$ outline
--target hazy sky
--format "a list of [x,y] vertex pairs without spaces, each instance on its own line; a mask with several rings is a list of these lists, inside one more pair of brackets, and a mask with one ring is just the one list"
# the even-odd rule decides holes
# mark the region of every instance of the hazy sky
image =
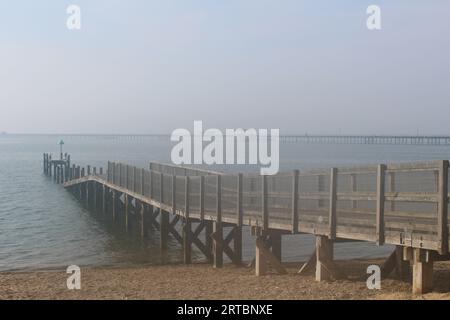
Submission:
[[[203,120],[205,127],[232,128],[280,128],[282,133],[417,134],[450,134],[450,0],[361,1],[239,0],[78,0],[66,1],[44,0],[15,0],[0,2],[0,131],[31,133],[167,133],[176,128],[192,129],[194,120]],[[66,7],[71,4],[80,5],[82,12],[82,29],[70,32],[66,27]],[[381,6],[382,31],[369,31],[366,27],[366,9],[371,3]]]

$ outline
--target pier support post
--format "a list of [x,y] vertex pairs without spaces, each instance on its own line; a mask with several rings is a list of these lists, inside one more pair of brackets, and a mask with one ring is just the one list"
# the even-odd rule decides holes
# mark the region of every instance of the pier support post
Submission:
[[85,204],[87,209],[89,209],[90,203],[90,188],[89,188],[90,186],[89,181],[86,181],[85,184]]
[[255,258],[254,262],[255,266],[255,276],[262,276],[266,274],[269,268],[269,264],[277,273],[281,274],[285,274],[287,273],[286,269],[282,266],[280,256],[281,258],[281,233],[272,231],[274,230],[268,231],[263,230],[259,227],[252,227],[252,235],[256,236]]
[[118,194],[116,190],[112,190],[112,218],[113,222],[116,222],[118,206]]
[[282,258],[282,236],[281,232],[275,231],[277,230],[273,230],[270,232],[270,236],[272,248],[272,252],[275,257],[281,262]]
[[260,235],[256,237],[256,241],[255,262],[255,275],[258,276],[262,276],[266,274],[268,269],[268,267],[266,259],[264,258],[264,254],[262,249],[264,241],[264,237]]
[[108,187],[107,187],[104,185],[102,185],[102,214],[105,215],[106,215],[107,209],[107,201]]
[[160,246],[161,250],[166,250],[168,246],[169,223],[169,213],[159,208],[160,212]]
[[140,229],[140,233],[142,238],[145,238],[147,235],[147,219],[148,209],[148,205],[142,202],[140,204],[140,223],[141,221]]
[[223,236],[222,213],[222,209],[221,196],[222,192],[221,181],[221,176],[217,174],[216,179],[216,210],[217,220],[213,222],[213,232],[212,236],[213,240],[213,266],[216,268],[223,268]]
[[96,182],[94,181],[90,184],[92,184],[93,194],[93,206],[94,210],[96,210],[98,209],[97,204],[98,206],[98,191],[97,193],[98,186]]
[[213,222],[208,220],[203,220],[205,224],[205,246],[208,253],[210,254],[208,260],[209,258],[209,262],[212,262],[211,257],[212,259],[213,245],[213,241],[212,237],[213,229]]
[[331,280],[333,278],[337,278],[335,274],[335,269],[333,265],[333,243],[328,237],[324,236],[316,236],[316,273],[315,277],[317,281]]
[[223,227],[221,222],[219,221],[214,221],[213,224],[213,232],[212,236],[213,240],[213,266],[216,268],[222,268],[223,266],[223,249],[222,245],[223,237]]
[[183,231],[182,230],[183,244],[183,253],[184,263],[189,265],[192,261],[192,253],[191,255],[192,247],[192,236],[191,221],[187,216],[184,220]]
[[131,197],[127,196],[129,195],[127,194],[124,195],[125,207],[125,225],[126,231],[129,231],[130,229],[130,215]]
[[234,229],[233,250],[234,248],[234,259],[233,263],[237,265],[241,265],[242,263],[242,227],[240,226],[235,226]]
[[433,287],[433,258],[430,251],[418,248],[414,248],[412,253],[413,265],[413,290],[412,288],[413,294],[422,294],[427,293],[431,291]]
[[192,231],[190,215],[190,181],[189,176],[185,176],[185,212],[184,223],[182,232],[183,244],[183,248],[184,264],[190,264],[192,259],[192,253],[191,255],[192,245]]

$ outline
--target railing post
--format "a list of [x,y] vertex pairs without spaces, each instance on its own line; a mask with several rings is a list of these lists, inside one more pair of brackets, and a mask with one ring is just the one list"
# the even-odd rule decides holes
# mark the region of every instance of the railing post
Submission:
[[137,192],[137,178],[136,167],[133,166],[133,171],[132,169],[133,175],[133,192]]
[[[163,211],[160,206],[159,211],[160,209],[160,242],[161,250],[165,250],[167,249],[167,245],[169,228],[169,214],[170,213]],[[164,200],[163,191],[164,184],[163,183],[163,173],[159,172],[160,180],[160,204],[162,204]]]
[[243,176],[241,172],[237,176],[237,223],[234,229],[234,237],[233,241],[234,251],[234,257],[233,262],[239,266],[242,262],[242,236],[243,214]]
[[[357,190],[356,175],[354,174],[350,174],[350,187],[352,192],[356,192]],[[352,209],[356,209],[357,207],[357,201],[355,200],[351,200],[351,207]]]
[[153,198],[153,184],[152,179],[153,181],[152,175],[153,177],[153,172],[151,168],[151,164],[150,162],[149,173],[150,173],[149,178],[149,192],[150,198]]
[[335,239],[336,237],[336,232],[337,218],[336,214],[337,200],[337,168],[331,168],[330,175],[330,193],[329,216],[329,239]]
[[175,216],[176,212],[176,179],[176,175],[172,174],[172,212]]
[[144,189],[145,189],[144,178],[144,170],[142,167],[140,170],[140,194],[144,195],[145,194]]
[[446,254],[448,251],[448,210],[447,212],[448,204],[448,171],[449,163],[448,159],[440,162],[439,171],[439,186],[438,221],[438,228],[437,232],[439,244],[438,250],[440,254]]
[[299,222],[298,215],[298,208],[299,188],[299,170],[295,170],[293,171],[292,190],[292,232],[293,234],[298,233],[298,220]]
[[204,176],[200,176],[200,203],[199,201],[200,207],[200,220],[203,221],[204,219],[204,202],[205,182],[205,178]]
[[[396,184],[395,177],[395,172],[390,172],[389,175],[389,192],[391,193],[395,192],[396,189],[395,184]],[[393,202],[391,199],[390,204],[390,211],[395,211],[396,204],[394,200]]]
[[43,155],[43,173],[46,174],[46,159],[47,157],[45,152]]
[[129,181],[129,165],[125,165],[125,186],[123,186],[127,189],[128,189]]
[[117,191],[113,189],[112,192],[112,219],[114,223],[116,220],[118,208],[118,198]]
[[122,163],[119,163],[119,174],[118,185],[122,187],[123,187],[122,182],[122,178],[123,172]]
[[221,176],[219,175],[217,175],[217,180],[216,193],[217,191],[216,202],[217,220],[217,221],[222,222],[222,208],[221,197],[222,193],[221,186]]
[[261,190],[262,194],[262,214],[263,230],[268,230],[269,223],[268,222],[268,193],[267,182],[267,178],[266,174],[261,176],[262,182],[262,186]]
[[237,176],[237,213],[236,211],[237,217],[236,216],[237,221],[237,225],[238,227],[242,227],[243,223],[243,175],[244,174],[240,173]]
[[383,245],[385,241],[385,221],[384,217],[385,189],[385,176],[386,166],[383,164],[379,164],[377,171],[377,193],[376,216],[376,229],[377,245]]
[[183,229],[183,247],[184,263],[189,264],[191,263],[191,222],[189,216],[189,176],[185,176],[185,219]]
[[214,237],[213,246],[213,264],[215,268],[219,268],[223,267],[223,230],[222,223],[221,200],[221,176],[217,174],[217,185],[216,208],[217,218],[213,225],[213,233]]
[[107,193],[108,189],[107,189],[106,185],[103,184],[102,187],[102,214],[105,215],[107,210]]

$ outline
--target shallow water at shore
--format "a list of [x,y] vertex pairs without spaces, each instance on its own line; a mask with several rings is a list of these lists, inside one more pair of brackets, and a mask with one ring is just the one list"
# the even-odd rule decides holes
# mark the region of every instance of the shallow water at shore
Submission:
[[[169,251],[161,258],[158,236],[156,231],[144,242],[137,236],[127,235],[122,228],[113,225],[100,216],[86,210],[67,192],[59,185],[55,185],[42,174],[42,152],[58,153],[57,143],[61,137],[55,136],[20,136],[2,135],[0,139],[0,270],[31,269],[38,269],[71,265],[120,265],[149,263],[176,262],[181,260],[181,248],[172,239]],[[342,166],[389,162],[444,159],[450,159],[450,146],[326,145],[284,143],[280,145],[281,169]],[[74,137],[62,137],[65,141],[65,151],[71,154],[73,162],[82,165],[105,166],[108,160],[125,162],[140,166],[147,167],[149,161],[169,162],[170,150],[170,142],[152,138]],[[283,256],[286,261],[294,261],[305,260],[313,250],[313,237],[305,235],[283,236]],[[336,245],[336,257],[341,258],[370,258],[384,255],[391,250],[389,246],[379,247],[369,243],[343,243]],[[250,259],[254,253],[254,246],[248,231],[244,232],[244,258]],[[246,169],[241,166],[224,169],[235,171]]]

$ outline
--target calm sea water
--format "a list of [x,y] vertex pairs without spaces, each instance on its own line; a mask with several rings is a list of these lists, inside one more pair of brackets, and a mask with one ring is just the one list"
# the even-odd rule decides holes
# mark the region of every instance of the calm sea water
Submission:
[[[62,137],[65,141],[64,151],[71,154],[73,162],[82,165],[88,164],[105,167],[108,160],[125,162],[136,165],[147,167],[149,161],[169,161],[171,146],[169,142],[152,138],[72,137],[17,136],[0,135],[0,270],[35,269],[61,267],[76,264],[81,266],[92,265],[108,265],[156,263],[181,261],[181,247],[172,239],[169,251],[163,254],[159,250],[159,238],[156,231],[150,233],[150,238],[143,241],[136,235],[125,233],[123,229],[86,210],[67,192],[59,185],[55,185],[42,174],[42,152],[58,153],[57,141]],[[281,169],[341,166],[420,160],[450,159],[450,146],[392,146],[370,145],[327,145],[286,143],[280,145]],[[305,260],[313,250],[313,237],[305,235],[283,236],[283,258],[292,261]],[[336,258],[363,258],[384,256],[392,249],[388,246],[378,247],[373,244],[363,243],[336,244]],[[244,235],[244,258],[251,258],[254,251],[254,244],[247,229]]]

